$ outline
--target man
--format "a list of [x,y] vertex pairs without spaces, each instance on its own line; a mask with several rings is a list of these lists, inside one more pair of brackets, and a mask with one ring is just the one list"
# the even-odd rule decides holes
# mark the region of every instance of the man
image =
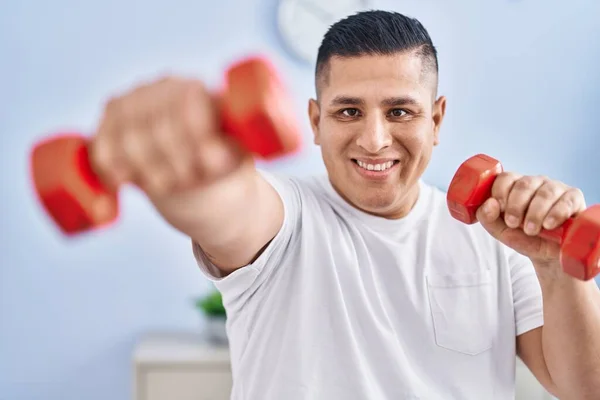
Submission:
[[136,182],[168,222],[191,238],[200,267],[222,293],[227,311],[234,383],[232,398],[257,400],[448,399],[514,399],[515,356],[519,355],[547,390],[564,399],[597,399],[600,392],[600,296],[596,283],[577,281],[561,272],[558,247],[535,236],[542,227],[553,228],[586,207],[581,191],[548,178],[505,173],[496,180],[491,197],[477,213],[481,224],[465,225],[449,216],[444,194],[420,180],[438,143],[447,100],[437,96],[438,56],[427,32],[418,21],[393,12],[371,11],[353,15],[333,25],[322,41],[316,68],[316,99],[309,101],[309,115],[315,142],[321,149],[328,176],[301,180],[258,171],[250,160],[219,132],[211,99],[200,82],[172,78],[149,84],[110,102],[91,156],[107,180]]

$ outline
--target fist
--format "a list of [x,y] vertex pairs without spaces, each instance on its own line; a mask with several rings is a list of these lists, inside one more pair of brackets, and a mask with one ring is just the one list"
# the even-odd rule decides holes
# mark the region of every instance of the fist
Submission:
[[544,177],[536,176],[523,176],[505,171],[496,178],[492,187],[492,195],[482,206],[478,211],[478,218],[487,231],[508,246],[525,255],[534,261],[558,261],[560,250],[558,244],[550,242],[536,235],[543,229],[550,230],[561,226],[566,220],[582,211],[586,208],[584,196],[580,190],[569,186],[561,182]]
[[243,154],[231,139],[220,132],[217,100],[210,95],[203,84],[199,81],[169,77],[144,85],[111,100],[107,104],[97,133],[90,143],[90,159],[95,171],[107,185],[116,187],[125,183],[133,183],[149,195],[162,195],[211,181],[230,172],[240,165]]

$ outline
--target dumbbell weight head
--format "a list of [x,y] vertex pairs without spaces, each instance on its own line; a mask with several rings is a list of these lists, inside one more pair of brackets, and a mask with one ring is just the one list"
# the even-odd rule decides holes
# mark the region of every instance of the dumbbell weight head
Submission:
[[582,212],[573,219],[565,233],[561,247],[561,264],[565,272],[572,276],[582,280],[587,280],[596,276],[600,271],[600,205],[593,205]]
[[117,194],[104,188],[90,167],[86,138],[78,134],[70,133],[56,135],[35,145],[31,152],[30,163],[31,175],[35,190],[39,200],[45,210],[65,235],[72,235],[93,228],[107,225],[115,219],[119,211],[118,207]]
[[461,164],[454,176],[449,186],[447,193],[447,204],[451,215],[456,219],[466,224],[472,224],[477,222],[476,213],[478,209],[491,195],[491,191],[493,183],[497,175],[503,171],[502,164],[497,160],[484,154],[478,154],[468,159]]
[[250,57],[235,64],[226,71],[225,81],[220,100],[220,116],[224,131],[234,137],[241,145],[246,150],[265,159],[273,159],[297,151],[301,143],[297,120],[294,114],[293,102],[284,89],[283,85],[273,65],[266,59],[259,57]]

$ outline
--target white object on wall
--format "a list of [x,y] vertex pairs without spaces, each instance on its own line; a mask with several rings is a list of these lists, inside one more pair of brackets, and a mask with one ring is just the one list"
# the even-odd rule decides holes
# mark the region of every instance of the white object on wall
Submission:
[[294,55],[305,62],[314,63],[323,36],[332,24],[352,14],[370,7],[370,0],[280,0],[277,12],[277,24],[279,32],[288,50]]

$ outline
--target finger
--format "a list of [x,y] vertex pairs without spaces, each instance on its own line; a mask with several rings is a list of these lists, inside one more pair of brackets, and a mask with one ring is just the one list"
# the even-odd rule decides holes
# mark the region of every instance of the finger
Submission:
[[495,198],[491,197],[487,199],[477,211],[477,218],[479,222],[483,224],[487,224],[491,223],[500,218],[501,213],[500,208],[499,202]]
[[208,146],[212,146],[212,142],[217,130],[216,117],[212,111],[212,105],[210,96],[201,82],[186,80],[171,81],[167,80],[170,84],[165,89],[163,94],[171,100],[153,131],[153,135],[159,149],[163,155],[165,161],[170,164],[176,187],[182,189],[201,179],[203,175],[212,175],[211,168],[201,161],[197,161],[198,157],[202,158],[211,157],[211,155],[206,156],[200,149],[209,142]]
[[92,168],[104,184],[110,187],[115,188],[128,181],[131,174],[123,152],[118,140],[118,134],[119,126],[114,114],[108,113],[103,117],[96,134],[92,139],[89,146],[90,154],[90,161]]
[[540,177],[524,176],[515,181],[508,195],[508,196],[505,208],[504,219],[507,225],[511,228],[520,228],[530,203],[533,198],[535,193],[544,182],[544,178]]
[[174,100],[167,111],[169,116],[166,122],[172,131],[177,133],[174,137],[168,139],[163,136],[166,152],[169,160],[173,162],[173,167],[184,185],[190,182],[190,179],[202,177],[197,173],[202,172],[204,164],[196,161],[198,156],[203,157],[202,147],[216,135],[217,130],[216,115],[213,111],[210,95],[200,81],[181,81],[176,90],[180,91],[177,96],[173,96]]
[[480,223],[488,233],[498,240],[502,240],[503,235],[508,228],[504,221],[501,217],[500,204],[497,199],[491,197],[484,202],[484,203],[477,211],[477,217]]
[[578,188],[568,188],[553,205],[547,214],[543,221],[543,227],[546,229],[553,229],[560,226],[569,218],[580,212],[586,208],[586,202],[583,193]]
[[511,172],[503,172],[497,176],[492,186],[491,195],[493,197],[499,202],[501,212],[505,211],[505,207],[507,203],[508,196],[514,184],[514,183],[522,176]]
[[220,136],[207,137],[196,151],[195,165],[201,177],[208,182],[212,181],[233,171],[240,166],[246,157],[234,141],[223,134]]
[[151,134],[156,147],[165,163],[169,164],[170,170],[173,173],[174,187],[182,188],[186,187],[193,182],[194,176],[194,166],[193,153],[196,145],[190,137],[176,128],[177,123],[172,120],[169,116],[162,116],[153,127]]
[[552,207],[566,191],[565,185],[555,181],[545,181],[536,191],[528,207],[524,220],[524,232],[528,235],[534,236],[538,234],[542,228],[543,223]]
[[110,98],[106,103],[103,116],[98,130],[93,142],[95,154],[95,160],[103,171],[103,179],[111,181],[111,184],[117,186],[133,179],[133,171],[127,159],[127,155],[122,146],[122,133],[135,115],[136,108],[134,99],[139,98],[141,93],[146,90],[145,87],[138,87],[128,93]]
[[115,157],[114,152],[110,143],[105,135],[94,137],[89,145],[89,155],[91,168],[104,184],[109,187],[114,187],[118,186],[118,180],[115,171]]
[[139,186],[142,190],[157,194],[165,192],[172,186],[173,174],[170,167],[152,139],[147,127],[131,127],[122,134],[121,146],[131,170],[131,180]]
[[181,85],[181,81],[168,75],[155,82],[141,86],[132,92],[128,99],[133,108],[128,115],[130,123],[135,124],[135,128],[128,130],[131,136],[123,135],[124,147],[131,162],[134,166],[136,173],[135,180],[142,189],[150,194],[157,195],[164,194],[178,185],[179,181],[184,179],[185,172],[181,166],[185,161],[185,154],[180,153],[183,146],[177,146],[177,133],[169,122],[169,110],[165,108],[166,102]]
[[210,95],[201,82],[193,81],[189,81],[182,84],[183,86],[182,93],[172,105],[171,112],[174,116],[173,121],[178,123],[178,128],[187,135],[196,145],[200,145],[205,137],[214,135],[219,129],[215,96]]

